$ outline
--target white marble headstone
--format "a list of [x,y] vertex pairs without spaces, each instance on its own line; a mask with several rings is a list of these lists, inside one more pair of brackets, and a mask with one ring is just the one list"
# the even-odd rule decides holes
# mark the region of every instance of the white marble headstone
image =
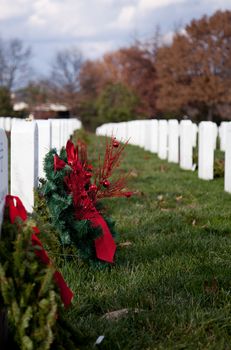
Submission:
[[51,147],[51,124],[50,120],[36,120],[36,121],[38,128],[38,174],[39,178],[44,178],[45,176],[44,169],[44,161],[46,154],[50,151]]
[[223,151],[227,150],[226,149],[227,131],[227,128],[229,124],[229,122],[221,122],[219,129],[220,146],[220,149]]
[[0,127],[1,129],[5,129],[5,118],[4,117],[0,117]]
[[214,129],[214,123],[208,121],[204,121],[199,124],[199,139],[198,160],[198,177],[205,180],[212,180],[213,178],[214,166],[214,140],[215,136]]
[[193,147],[196,147],[197,145],[197,139],[198,131],[198,127],[196,123],[192,123],[192,141]]
[[231,193],[231,122],[229,122],[227,126],[227,138],[225,154],[225,167],[224,184],[224,188],[227,192]]
[[151,151],[152,145],[152,120],[146,120],[142,121],[146,124],[144,124],[144,149],[148,151]]
[[[117,130],[116,137],[123,142],[126,142],[127,140],[127,123],[125,122],[119,122],[121,123],[117,123]],[[108,136],[111,136],[112,135],[112,131],[111,134],[110,132]]]
[[178,163],[179,161],[179,124],[177,120],[173,119],[168,121],[168,160],[169,162]]
[[127,122],[127,133],[129,141],[130,144],[139,146],[140,138],[140,127],[139,129],[140,121],[138,120],[133,120],[135,121],[131,121]]
[[12,118],[10,117],[5,117],[5,131],[10,132],[11,130]]
[[158,155],[160,159],[167,159],[168,141],[168,124],[167,120],[159,120],[158,137]]
[[158,120],[154,119],[153,118],[150,122],[151,138],[151,147],[150,151],[154,153],[157,153],[158,151]]
[[180,124],[180,167],[185,170],[192,170],[193,156],[193,128],[191,120],[182,120]]
[[4,130],[0,128],[0,231],[4,212],[5,198],[5,197],[8,193],[8,141]]
[[36,188],[38,184],[38,128],[36,122],[28,122],[24,121],[20,123],[14,123],[12,128],[11,135],[11,194],[19,197],[22,201],[27,211],[31,213],[33,208],[34,202],[34,188]]
[[64,133],[63,146],[65,147],[68,140],[69,140],[68,125],[68,119],[64,119]]
[[139,123],[139,146],[145,149],[148,149],[146,148],[147,142],[147,125],[148,121],[146,120],[140,120]]
[[49,119],[51,122],[51,126],[52,132],[51,130],[52,137],[51,146],[52,148],[56,148],[57,152],[60,152],[61,146],[62,148],[61,141],[61,123],[59,119]]
[[217,147],[217,142],[218,132],[218,128],[217,124],[213,122],[212,124],[213,126],[213,138],[214,142],[213,143],[214,147],[214,151]]

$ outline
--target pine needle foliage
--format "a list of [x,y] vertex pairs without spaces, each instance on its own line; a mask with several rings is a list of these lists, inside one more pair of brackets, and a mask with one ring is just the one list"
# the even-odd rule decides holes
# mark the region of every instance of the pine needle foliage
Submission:
[[55,267],[50,265],[44,265],[35,254],[36,247],[31,244],[32,222],[25,223],[18,221],[18,225],[12,225],[5,219],[2,229],[0,244],[0,349],[15,350],[62,350],[66,349],[71,350],[77,350],[79,343],[84,341],[81,333],[74,329],[66,317],[65,311],[61,303],[59,292],[53,278]]
[[[0,242],[0,309],[4,311],[4,315],[7,320],[7,324],[5,324],[4,336],[1,340],[3,344],[7,344],[7,348],[27,350],[49,350],[54,339],[54,330],[56,322],[58,306],[58,296],[56,292],[53,280],[54,269],[41,263],[34,252],[35,248],[31,242],[31,228],[29,224],[20,222],[20,226],[14,225],[7,223],[3,225],[1,241]],[[9,344],[9,338],[11,343]]]

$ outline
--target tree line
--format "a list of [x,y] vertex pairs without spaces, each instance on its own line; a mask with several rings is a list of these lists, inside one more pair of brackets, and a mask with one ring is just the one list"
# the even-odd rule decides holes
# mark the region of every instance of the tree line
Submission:
[[[181,118],[185,114],[195,121],[204,120],[210,120],[217,121],[230,119],[231,111],[231,11],[218,11],[211,16],[204,16],[198,20],[193,20],[182,30],[175,31],[171,44],[164,44],[157,29],[152,38],[146,41],[136,41],[130,46],[106,53],[101,59],[91,60],[85,60],[77,47],[66,49],[57,53],[51,65],[51,75],[45,79],[31,81],[24,88],[18,89],[18,93],[32,107],[37,104],[47,102],[57,102],[66,104],[74,115],[78,115],[86,128],[93,130],[102,123],[144,118]],[[28,72],[30,56],[30,50],[24,47],[22,41],[16,40],[7,44],[0,41],[0,86],[7,91],[11,91],[22,77],[22,73]],[[12,57],[11,61],[5,57]]]

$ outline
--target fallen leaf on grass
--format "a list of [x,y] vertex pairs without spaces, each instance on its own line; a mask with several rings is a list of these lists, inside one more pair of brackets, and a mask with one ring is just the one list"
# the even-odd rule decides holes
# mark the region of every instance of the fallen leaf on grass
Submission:
[[138,177],[138,173],[134,170],[132,171],[128,174],[132,177]]
[[195,218],[192,222],[192,226],[195,226],[196,225],[196,221]]
[[207,228],[208,226],[208,224],[204,224],[206,225],[201,226],[201,228]]
[[176,197],[176,201],[179,201],[184,197],[181,195]]
[[164,196],[162,195],[158,195],[157,197],[158,201],[162,201],[164,198]]
[[126,247],[132,245],[132,242],[128,241],[124,242],[123,242],[118,245],[121,247]]
[[166,172],[167,169],[166,166],[162,165],[160,167],[160,172]]
[[210,284],[208,281],[205,281],[203,287],[205,293],[208,294],[216,294],[218,292],[219,288],[218,282],[214,277],[211,282]]
[[126,308],[124,309],[117,310],[115,311],[109,312],[102,316],[102,319],[111,320],[117,320],[122,317],[127,315],[129,312],[138,313],[143,310],[136,309],[132,310]]

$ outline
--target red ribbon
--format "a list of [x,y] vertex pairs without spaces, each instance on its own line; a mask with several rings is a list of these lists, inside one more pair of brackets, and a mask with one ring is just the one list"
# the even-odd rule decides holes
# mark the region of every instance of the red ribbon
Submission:
[[64,168],[66,165],[65,161],[64,161],[57,156],[59,155],[55,155],[54,158],[54,170],[57,171],[55,170],[60,170]]
[[78,159],[78,155],[73,143],[69,140],[68,140],[66,145],[66,149],[68,164],[73,165]]
[[[19,197],[15,196],[7,195],[5,202],[6,207],[8,207],[9,211],[9,215],[11,223],[14,224],[17,217],[21,218],[25,222],[27,218],[27,213]],[[67,285],[62,275],[59,271],[55,271],[54,275],[54,279],[60,291],[60,295],[62,300],[65,307],[68,307],[70,304],[74,295],[70,288]],[[35,249],[35,253],[38,258],[46,265],[53,265],[49,257],[47,251],[43,247],[42,243],[38,237],[40,230],[36,227],[32,227],[34,232],[31,237],[31,242],[34,247],[39,247],[39,249]]]
[[95,239],[95,241],[96,255],[98,259],[111,263],[115,262],[113,261],[116,249],[116,245],[109,229],[107,224],[103,218],[99,213],[95,218],[90,219],[93,226],[94,227],[98,227],[99,225],[102,229],[103,233],[103,235]]
[[36,227],[34,227],[32,228],[34,232],[31,237],[32,245],[35,246],[40,247],[40,249],[36,249],[35,252],[36,256],[39,257],[43,264],[44,263],[46,265],[51,265],[51,262],[47,252],[46,251],[43,247],[42,243],[41,242],[38,237],[38,235],[40,232],[38,228]]
[[7,195],[5,200],[5,204],[9,209],[9,215],[11,223],[14,223],[17,217],[20,217],[24,222],[27,218],[27,213],[23,204],[21,200],[16,196]]

